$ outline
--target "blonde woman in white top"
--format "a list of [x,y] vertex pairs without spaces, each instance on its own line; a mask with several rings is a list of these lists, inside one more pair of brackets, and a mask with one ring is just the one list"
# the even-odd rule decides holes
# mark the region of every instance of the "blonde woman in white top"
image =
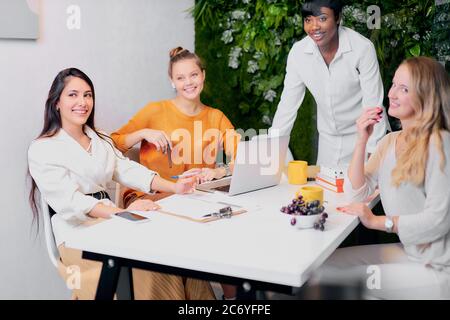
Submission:
[[[52,224],[61,258],[60,274],[66,278],[71,274],[65,271],[66,266],[79,265],[81,270],[81,287],[73,291],[74,298],[83,299],[94,299],[101,269],[101,263],[82,260],[80,251],[65,248],[64,241],[70,232],[92,218],[109,218],[114,214],[125,210],[115,206],[105,192],[107,183],[113,180],[144,192],[163,191],[181,194],[191,192],[195,187],[195,178],[179,180],[175,183],[163,179],[156,173],[122,156],[118,150],[114,148],[108,136],[96,130],[94,124],[95,94],[92,82],[81,70],[70,68],[61,71],[54,80],[46,103],[44,128],[39,136],[31,145],[28,152],[29,170],[32,177],[32,186],[30,197],[34,218],[39,219],[35,196],[37,188],[53,211]],[[135,269],[133,273],[135,298],[170,299],[213,299],[212,290],[207,282]],[[137,200],[126,209],[147,211],[158,208],[157,204],[150,200]]]
[[[402,131],[389,134],[381,140],[375,152],[365,166],[364,159],[366,145],[375,125],[380,119],[376,109],[368,109],[357,121],[358,137],[348,174],[349,178],[345,185],[345,191],[352,204],[338,209],[343,212],[358,216],[362,224],[370,229],[397,233],[401,243],[353,247],[337,250],[324,265],[328,267],[334,267],[354,275],[359,275],[367,286],[366,295],[373,297],[387,299],[450,299],[450,90],[450,79],[444,68],[432,58],[420,57],[405,60],[396,71],[389,94],[390,103],[389,114],[401,121]],[[362,202],[374,191],[377,186],[380,191],[381,199],[387,216],[377,216]]]

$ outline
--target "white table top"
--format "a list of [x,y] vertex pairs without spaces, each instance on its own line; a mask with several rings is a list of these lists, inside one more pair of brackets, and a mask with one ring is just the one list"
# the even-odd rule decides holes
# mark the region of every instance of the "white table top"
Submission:
[[[290,225],[290,216],[280,212],[281,207],[290,203],[300,186],[289,185],[284,177],[282,183],[277,186],[228,198],[230,202],[243,204],[249,203],[249,212],[227,219],[204,223],[193,222],[183,219],[159,213],[151,213],[149,222],[137,224],[119,218],[111,219],[95,225],[78,229],[70,233],[66,240],[66,247],[124,258],[229,276],[296,287],[300,287],[352,231],[359,224],[356,217],[337,212],[335,206],[345,203],[344,195],[326,191],[324,195],[326,211],[329,215],[323,232],[312,229],[298,229]],[[261,209],[254,209],[257,203]]]

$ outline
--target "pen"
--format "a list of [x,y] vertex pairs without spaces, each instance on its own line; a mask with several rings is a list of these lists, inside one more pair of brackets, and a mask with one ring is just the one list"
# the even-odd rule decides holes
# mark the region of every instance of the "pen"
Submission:
[[172,160],[171,155],[172,149],[171,151],[170,145],[168,145],[168,149],[167,152],[168,158],[169,168],[172,168]]
[[185,178],[191,177],[196,175],[199,173],[190,173],[192,174],[181,175],[177,175],[171,176],[172,179],[176,179]]
[[183,178],[191,177],[197,175],[201,173],[201,170],[198,171],[190,172],[184,174],[171,176],[172,179],[176,179]]
[[212,214],[205,214],[207,215],[203,215],[202,218],[210,217],[214,215]]
[[232,216],[233,212],[230,206],[219,209],[219,212],[213,212],[209,214],[203,215],[203,218],[208,217],[213,217],[225,218],[229,218]]

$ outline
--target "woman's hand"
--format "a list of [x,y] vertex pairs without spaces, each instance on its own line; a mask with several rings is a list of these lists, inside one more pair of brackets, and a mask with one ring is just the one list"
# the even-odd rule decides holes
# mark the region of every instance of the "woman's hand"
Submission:
[[214,168],[216,169],[208,168],[194,168],[184,172],[181,176],[184,177],[190,177],[195,176],[198,184],[210,181],[214,179],[219,179],[223,177],[226,173],[226,170],[222,168]]
[[376,219],[376,217],[366,204],[362,203],[354,203],[341,207],[337,207],[337,210],[351,215],[358,216],[362,224],[366,227],[370,229],[373,229],[374,223]]
[[144,199],[140,199],[142,200],[137,200],[130,204],[126,209],[128,210],[147,211],[157,210],[161,208],[159,205],[154,202],[150,200]]
[[195,187],[197,183],[197,181],[196,177],[192,177],[190,178],[181,178],[174,184],[174,188],[173,192],[177,194],[182,194],[191,193],[195,191]]
[[141,140],[145,140],[150,143],[156,146],[157,151],[161,151],[165,153],[169,150],[169,146],[172,150],[172,146],[171,141],[164,131],[149,129],[144,129],[141,133]]
[[200,175],[199,174],[200,182],[201,183],[202,183],[210,181],[214,179],[219,179],[226,175],[226,170],[223,168],[214,168],[216,169],[208,168],[202,168],[202,171]]
[[195,168],[188,170],[184,172],[180,175],[178,175],[182,178],[186,178],[200,175],[202,172],[202,168]]
[[363,142],[367,142],[374,129],[374,125],[379,122],[382,118],[382,114],[383,110],[381,107],[374,107],[365,109],[363,113],[356,122],[357,124],[358,139]]

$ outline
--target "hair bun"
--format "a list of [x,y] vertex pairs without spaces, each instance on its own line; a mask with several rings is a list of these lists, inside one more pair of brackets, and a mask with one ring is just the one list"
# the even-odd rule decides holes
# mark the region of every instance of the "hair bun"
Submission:
[[186,51],[189,52],[188,50],[181,47],[176,47],[176,48],[171,49],[169,54],[170,58],[173,58],[181,53]]

